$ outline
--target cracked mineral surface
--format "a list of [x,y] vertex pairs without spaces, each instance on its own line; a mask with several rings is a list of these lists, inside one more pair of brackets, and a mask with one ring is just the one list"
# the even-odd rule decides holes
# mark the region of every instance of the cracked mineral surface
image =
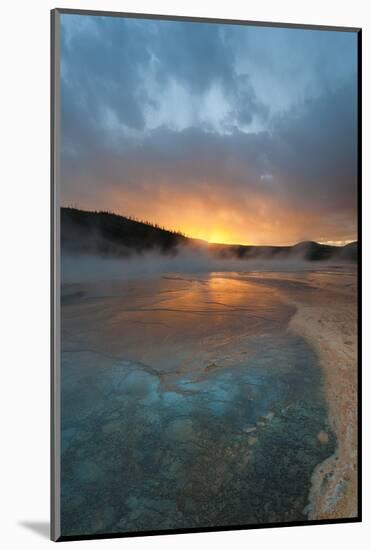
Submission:
[[62,286],[61,442],[62,534],[109,533],[298,521],[312,517],[315,505],[321,517],[345,495],[350,482],[342,478],[321,505],[315,486],[318,468],[330,460],[333,474],[338,433],[329,410],[321,351],[305,333],[290,324],[300,310],[302,295],[306,299],[318,290],[318,277],[308,272],[297,278],[279,274],[211,273],[189,277],[176,275],[108,283],[72,284]]

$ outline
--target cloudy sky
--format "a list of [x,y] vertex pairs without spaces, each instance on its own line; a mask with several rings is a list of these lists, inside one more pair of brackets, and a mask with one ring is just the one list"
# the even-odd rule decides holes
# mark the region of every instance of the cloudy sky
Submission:
[[355,33],[166,21],[128,19],[67,14],[61,16],[61,184],[62,204],[87,209],[108,209],[121,214],[134,216],[214,242],[257,244],[291,244],[303,240],[339,243],[356,239],[357,98],[356,81],[357,38]]

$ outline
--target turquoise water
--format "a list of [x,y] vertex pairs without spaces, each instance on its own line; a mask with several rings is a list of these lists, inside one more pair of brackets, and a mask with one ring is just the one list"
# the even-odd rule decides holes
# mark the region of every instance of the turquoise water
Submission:
[[[321,387],[321,373],[316,355],[304,339],[290,334],[286,325],[294,310],[284,304],[275,291],[232,277],[196,280],[170,279],[126,285],[92,292],[70,289],[62,309],[62,535],[68,535],[250,524],[305,520],[311,474],[316,466],[333,452],[335,443],[326,423],[326,409]],[[321,444],[316,435],[322,430],[329,433],[329,443]]]

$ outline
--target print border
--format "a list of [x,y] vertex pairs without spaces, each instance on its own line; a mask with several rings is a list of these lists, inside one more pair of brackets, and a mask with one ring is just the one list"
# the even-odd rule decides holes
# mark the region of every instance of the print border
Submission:
[[[54,8],[51,12],[51,117],[50,127],[51,137],[50,143],[51,165],[51,325],[51,489],[51,540],[59,542],[66,541],[136,537],[172,534],[179,534],[301,526],[353,523],[362,521],[362,32],[362,28],[271,22],[262,22],[243,20],[148,14],[59,8]],[[357,300],[358,304],[357,315],[358,381],[357,387],[358,427],[358,484],[357,491],[358,505],[357,516],[349,518],[237,525],[211,526],[213,527],[141,531],[117,533],[102,533],[73,536],[61,535],[60,514],[60,355],[60,213],[59,202],[60,162],[59,158],[60,130],[60,16],[64,14],[174,21],[284,28],[346,32],[353,32],[357,34],[357,201],[358,253],[357,276]]]

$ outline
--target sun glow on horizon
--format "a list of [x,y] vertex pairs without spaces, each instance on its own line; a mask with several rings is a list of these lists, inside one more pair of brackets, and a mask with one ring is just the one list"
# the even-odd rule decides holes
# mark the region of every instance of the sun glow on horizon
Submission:
[[191,239],[198,239],[204,241],[209,244],[253,246],[292,246],[304,241],[312,240],[318,243],[318,244],[341,247],[351,243],[357,241],[357,236],[341,240],[321,239],[315,238],[299,237],[295,240],[287,240],[277,243],[275,239],[267,242],[266,237],[262,240],[258,238],[248,240],[240,237],[235,233],[226,228],[221,227],[217,228],[196,228],[178,228],[170,229],[179,232]]
[[203,240],[210,244],[238,244],[247,245],[251,244],[251,243],[239,238],[231,233],[226,229],[220,228],[218,229],[210,229],[212,230],[204,229],[194,229],[182,230],[182,234],[183,233],[190,238]]
[[357,241],[357,240],[356,236],[355,238],[343,240],[336,240],[318,241],[319,244],[327,245],[332,246],[336,246],[341,247]]
[[[197,201],[187,204],[178,197],[172,197],[172,207],[157,203],[157,208],[153,208],[154,201],[141,202],[136,198],[132,202],[129,196],[125,196],[125,202],[116,194],[98,208],[93,204],[87,204],[84,209],[81,204],[65,204],[65,206],[79,208],[84,210],[105,211],[163,228],[162,229],[179,233],[190,239],[200,240],[208,244],[255,246],[292,246],[304,241],[314,241],[320,244],[334,246],[343,246],[357,240],[357,233],[353,235],[351,231],[337,233],[329,230],[328,236],[321,232],[316,234],[317,218],[315,214],[308,216],[300,215],[296,212],[285,211],[284,223],[276,218],[272,220],[274,212],[273,208],[267,208],[264,219],[250,214],[244,219],[238,209],[238,204],[233,208],[213,209],[203,202]],[[111,207],[115,199],[116,208]]]

